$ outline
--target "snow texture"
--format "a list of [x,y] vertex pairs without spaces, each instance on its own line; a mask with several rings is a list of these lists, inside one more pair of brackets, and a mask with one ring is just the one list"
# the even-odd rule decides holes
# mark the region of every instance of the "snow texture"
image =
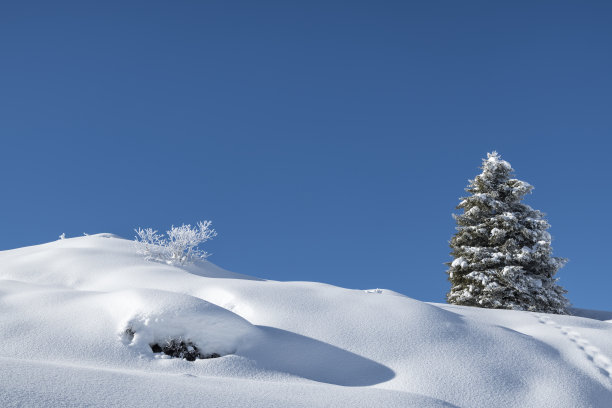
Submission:
[[[228,272],[204,260],[184,267],[147,261],[136,250],[132,242],[107,234],[62,239],[48,244],[0,252],[0,407],[82,406],[341,407],[608,407],[612,397],[611,358],[612,354],[612,323],[583,317],[423,303],[386,289],[352,290],[314,282],[276,282]],[[153,352],[151,344],[173,338],[192,342],[205,353],[218,353],[222,357],[190,361]]]

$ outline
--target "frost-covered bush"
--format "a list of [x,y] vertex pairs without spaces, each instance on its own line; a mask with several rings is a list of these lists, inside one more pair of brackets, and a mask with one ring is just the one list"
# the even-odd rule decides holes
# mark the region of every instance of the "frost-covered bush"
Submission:
[[210,254],[199,248],[200,245],[216,236],[217,232],[210,228],[212,221],[200,221],[194,228],[189,224],[184,224],[179,227],[172,226],[170,230],[166,231],[166,235],[157,233],[159,232],[150,228],[143,229],[139,228],[135,229],[136,235],[135,239],[138,252],[144,255],[146,259],[171,264],[183,265],[197,259],[206,259]]
[[565,314],[569,304],[563,295],[567,292],[557,284],[556,273],[565,263],[565,259],[552,256],[551,237],[547,230],[550,226],[544,218],[544,214],[520,202],[533,188],[529,183],[512,178],[513,168],[494,151],[483,160],[482,173],[472,180],[466,190],[470,195],[461,199],[458,209],[463,209],[463,214],[454,215],[457,223],[457,231],[450,241],[454,261],[447,263],[451,289],[447,296],[448,302],[453,304]]

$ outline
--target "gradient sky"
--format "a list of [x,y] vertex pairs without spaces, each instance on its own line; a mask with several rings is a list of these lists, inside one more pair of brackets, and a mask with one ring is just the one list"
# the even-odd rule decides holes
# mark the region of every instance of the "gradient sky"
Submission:
[[487,1],[321,1],[178,1],[0,2],[0,174],[2,185],[0,250],[53,241],[63,232],[70,236],[109,231],[131,239],[135,226],[158,228],[211,218],[220,235],[205,248],[214,253],[209,260],[231,271],[273,279],[320,281],[351,288],[388,288],[421,300],[442,302],[449,288],[443,263],[450,260],[448,242],[455,228],[451,214],[486,153],[495,149],[515,167],[517,177],[536,186],[527,203],[548,214],[556,255],[571,259],[558,275],[575,307],[612,310],[610,147],[612,119],[612,2],[556,1],[495,2]]

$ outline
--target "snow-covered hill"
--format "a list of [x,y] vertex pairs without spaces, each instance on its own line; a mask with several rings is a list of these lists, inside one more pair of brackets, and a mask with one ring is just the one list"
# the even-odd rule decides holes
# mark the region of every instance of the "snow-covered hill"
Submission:
[[[420,302],[387,290],[350,290],[319,283],[269,281],[229,272],[207,262],[182,268],[147,261],[137,254],[132,243],[107,233],[0,252],[0,406],[190,406],[229,407],[612,407],[612,321],[601,321],[588,318],[481,309]],[[189,340],[204,354],[218,353],[223,357],[188,361],[153,352],[151,346],[169,338]]]

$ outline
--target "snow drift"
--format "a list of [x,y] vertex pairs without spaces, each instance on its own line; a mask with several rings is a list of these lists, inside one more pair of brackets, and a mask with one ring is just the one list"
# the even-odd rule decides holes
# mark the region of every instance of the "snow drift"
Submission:
[[[226,271],[206,261],[183,267],[150,262],[138,255],[132,242],[106,233],[0,252],[0,406],[149,406],[153,405],[234,407],[279,406],[306,407],[331,406],[440,407],[444,406],[531,407],[607,407],[612,396],[612,323],[588,318],[423,303],[387,290],[351,290],[318,283],[268,281]],[[191,361],[153,352],[151,345],[170,339],[187,339],[205,354],[216,353],[222,357]],[[602,311],[591,316],[609,316]]]

